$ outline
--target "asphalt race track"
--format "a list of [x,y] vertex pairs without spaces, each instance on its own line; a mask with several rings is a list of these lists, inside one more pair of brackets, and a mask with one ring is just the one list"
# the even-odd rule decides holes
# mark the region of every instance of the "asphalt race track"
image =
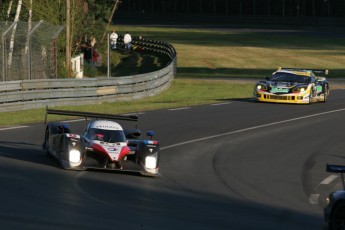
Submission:
[[[345,90],[332,90],[328,102],[309,105],[293,105],[257,103],[249,99],[221,101],[217,104],[148,112],[139,115],[140,119],[139,127],[143,131],[156,130],[156,138],[161,144],[160,177],[153,178],[130,174],[89,171],[69,171],[61,169],[55,161],[47,157],[41,149],[44,131],[44,124],[29,125],[0,130],[0,217],[1,229],[175,229],[222,229],[309,230],[322,229],[323,218],[322,211],[328,193],[340,187],[340,178],[325,172],[326,163],[345,164],[345,120]],[[82,132],[85,123],[81,121],[70,121],[75,131]]]

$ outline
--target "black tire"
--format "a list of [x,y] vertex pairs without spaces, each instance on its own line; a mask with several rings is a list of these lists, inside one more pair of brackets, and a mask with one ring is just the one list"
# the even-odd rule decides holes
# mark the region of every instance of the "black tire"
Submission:
[[51,155],[49,151],[49,130],[47,127],[45,134],[44,148],[46,153],[47,157],[51,157]]
[[61,150],[59,154],[59,162],[61,166],[63,169],[67,169],[66,166],[65,168],[62,162],[63,158],[67,155],[67,151],[68,149],[64,135],[61,139],[60,147],[61,146],[62,146]]
[[345,230],[345,201],[341,201],[335,206],[330,218],[330,226],[329,230]]
[[326,102],[328,97],[329,91],[328,85],[325,85],[324,92],[324,98],[323,102],[325,103]]
[[307,104],[311,104],[313,100],[313,95],[312,90],[309,96],[309,103]]
[[313,104],[311,103],[315,102],[314,97],[317,95],[315,90],[314,87],[311,87],[309,98],[309,103],[307,104]]

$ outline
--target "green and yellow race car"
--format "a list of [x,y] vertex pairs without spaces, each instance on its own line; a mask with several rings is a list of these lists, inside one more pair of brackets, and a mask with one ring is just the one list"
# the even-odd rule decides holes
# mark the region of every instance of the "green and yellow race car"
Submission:
[[317,74],[328,75],[328,70],[313,70],[309,69],[287,68],[280,68],[274,72],[271,76],[259,81],[255,85],[253,95],[256,100],[262,102],[290,103],[305,104],[309,104],[313,102],[326,102],[329,94],[329,84],[325,77],[314,75]]

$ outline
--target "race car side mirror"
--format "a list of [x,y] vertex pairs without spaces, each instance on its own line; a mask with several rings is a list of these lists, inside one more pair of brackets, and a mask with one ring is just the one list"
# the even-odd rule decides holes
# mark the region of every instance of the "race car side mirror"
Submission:
[[147,131],[146,135],[149,137],[151,137],[151,140],[154,135],[156,133],[153,131]]
[[125,130],[124,132],[127,139],[139,139],[141,136],[141,131],[138,129],[134,129],[136,130]]
[[59,134],[67,133],[71,133],[70,126],[71,125],[65,124],[58,124],[56,127],[56,132]]
[[57,128],[57,130],[58,134],[62,134],[64,131],[64,129],[62,125],[58,125]]
[[140,138],[141,137],[141,133],[140,130],[135,130],[135,131],[131,133],[131,136],[136,138]]

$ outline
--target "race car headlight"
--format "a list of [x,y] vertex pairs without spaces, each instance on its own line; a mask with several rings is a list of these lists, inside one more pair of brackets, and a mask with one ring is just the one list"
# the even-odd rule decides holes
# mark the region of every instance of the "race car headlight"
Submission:
[[257,84],[256,87],[257,90],[263,90],[263,91],[267,90],[267,89],[266,85],[262,84]]
[[330,202],[330,198],[328,196],[326,199],[326,204],[329,204]]
[[74,163],[78,163],[80,161],[81,155],[80,151],[73,149],[71,151],[70,149],[69,156],[69,161]]
[[303,86],[304,87],[297,87],[293,89],[293,92],[296,93],[302,93],[306,91],[307,87]]
[[148,155],[145,159],[145,167],[149,169],[155,169],[157,166],[157,154],[149,156]]

